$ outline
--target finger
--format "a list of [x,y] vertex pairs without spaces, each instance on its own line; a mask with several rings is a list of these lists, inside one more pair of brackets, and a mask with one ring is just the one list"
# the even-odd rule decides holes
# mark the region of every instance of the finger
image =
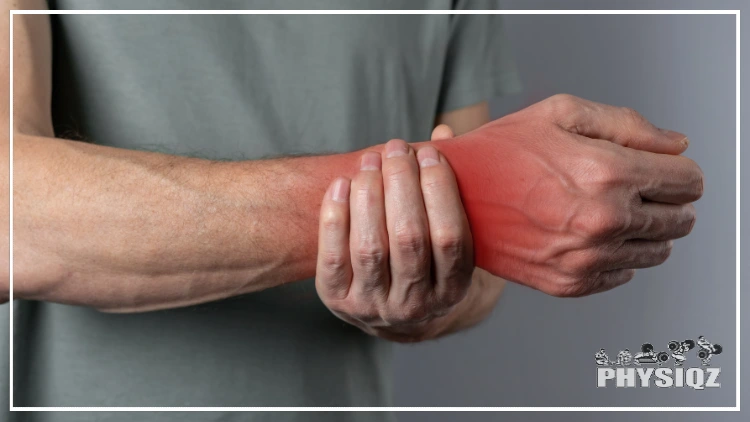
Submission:
[[324,301],[328,299],[342,299],[347,296],[352,278],[352,272],[349,247],[349,202],[350,180],[343,178],[338,178],[330,185],[325,195],[321,206],[319,228],[318,253],[315,284],[319,294]]
[[431,136],[431,141],[441,140],[453,138],[454,136],[453,130],[451,129],[449,125],[445,124],[440,124],[433,129]]
[[688,235],[692,230],[696,221],[696,216],[695,207],[691,204],[678,205],[649,202],[644,202],[637,210],[633,212],[633,220],[631,225],[631,229],[627,234],[628,239],[642,239],[655,241],[659,241],[677,239]]
[[361,164],[361,170],[352,181],[350,199],[351,229],[349,237],[353,278],[349,294],[357,300],[382,301],[387,297],[389,288],[388,249],[388,234],[386,230],[380,153],[368,152],[362,155]]
[[641,197],[651,201],[674,204],[684,204],[698,200],[703,195],[704,179],[702,169],[692,160],[683,156],[674,156],[629,150],[627,153],[630,157],[633,168],[633,173]]
[[604,292],[613,289],[626,283],[634,277],[636,270],[634,269],[616,269],[618,270],[605,271],[599,274],[594,289],[585,294],[594,294]]
[[673,241],[669,240],[665,241],[654,241],[637,239],[625,241],[608,259],[607,265],[609,270],[625,269],[648,268],[663,264],[670,256],[673,245]]
[[398,306],[406,304],[408,298],[419,298],[428,293],[432,288],[430,276],[431,256],[428,224],[420,186],[419,173],[414,151],[404,140],[394,139],[387,143],[384,150],[383,175],[387,227],[389,235],[392,284],[389,293],[389,301]]
[[423,147],[418,151],[417,156],[420,167],[420,182],[429,226],[432,255],[434,263],[435,294],[444,306],[453,306],[464,298],[471,283],[471,276],[474,268],[472,238],[467,217],[465,213],[454,174],[446,159],[434,148],[428,145]]
[[672,155],[680,154],[686,150],[689,144],[688,137],[681,133],[658,128],[634,110],[627,108],[608,105],[594,102],[568,95],[561,95],[550,98],[558,103],[553,107],[557,112],[559,122],[566,130],[592,138],[607,140],[623,146],[639,150]]

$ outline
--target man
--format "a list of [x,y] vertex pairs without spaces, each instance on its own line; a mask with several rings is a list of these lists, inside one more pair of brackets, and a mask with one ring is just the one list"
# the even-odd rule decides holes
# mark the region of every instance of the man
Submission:
[[[495,16],[66,16],[52,19],[52,32],[45,16],[16,17],[14,55],[14,131],[14,294],[19,300],[14,376],[16,406],[375,406],[389,404],[389,341],[424,341],[472,326],[488,315],[501,292],[504,277],[557,296],[579,296],[609,289],[630,280],[635,269],[659,264],[669,256],[671,240],[688,234],[696,217],[690,203],[701,195],[702,176],[695,163],[678,155],[688,146],[684,135],[656,129],[633,112],[560,95],[488,125],[487,98],[518,88]],[[54,8],[122,8],[113,2],[54,1]],[[202,5],[167,1],[147,6],[163,9]],[[25,0],[17,8],[45,7],[44,2]],[[356,415],[381,420],[389,415]]]

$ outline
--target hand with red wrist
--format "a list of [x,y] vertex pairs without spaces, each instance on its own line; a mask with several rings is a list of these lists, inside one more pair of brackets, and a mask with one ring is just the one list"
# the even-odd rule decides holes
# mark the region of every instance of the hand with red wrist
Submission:
[[629,281],[637,269],[662,264],[669,257],[673,240],[688,235],[695,222],[695,209],[691,203],[699,199],[703,190],[703,174],[696,163],[680,154],[688,147],[687,137],[676,132],[660,130],[632,110],[595,103],[567,95],[558,95],[478,128],[455,139],[433,143],[448,160],[455,173],[473,236],[476,265],[496,275],[557,296],[582,296],[607,290]]

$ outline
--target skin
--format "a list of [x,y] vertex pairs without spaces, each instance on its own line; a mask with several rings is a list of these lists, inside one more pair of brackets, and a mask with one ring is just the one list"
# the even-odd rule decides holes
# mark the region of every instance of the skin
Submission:
[[[51,128],[49,30],[45,16],[15,16],[15,116],[13,128],[0,109],[0,133],[14,132],[14,296],[21,298],[89,306],[109,312],[133,312],[184,306],[262,290],[318,275],[318,286],[328,287],[340,298],[336,303],[319,287],[321,297],[334,313],[359,320],[364,331],[401,341],[416,341],[441,335],[473,324],[489,312],[503,285],[494,277],[503,277],[556,296],[581,296],[614,287],[632,278],[633,269],[657,265],[669,255],[672,240],[688,234],[696,218],[691,203],[702,194],[702,173],[695,163],[679,155],[688,146],[683,134],[659,131],[632,111],[559,95],[459,136],[447,136],[446,128],[437,130],[434,141],[407,145],[399,141],[345,154],[237,162],[222,162],[120,149],[55,138]],[[349,216],[327,222],[324,201],[334,200],[332,184],[349,180]],[[8,66],[0,66],[0,107],[7,107]],[[331,236],[334,253],[318,253],[319,237]],[[15,1],[19,8],[44,7],[43,1]],[[437,165],[419,167],[418,158],[437,157]],[[8,34],[7,10],[0,21],[0,33]],[[0,61],[8,57],[7,42],[0,42]],[[350,225],[347,251],[342,224]],[[392,148],[404,148],[404,155],[389,156]],[[0,291],[8,293],[7,275]],[[7,167],[7,147],[0,159]],[[0,267],[8,275],[7,260]]]
[[632,110],[603,105],[561,94],[458,137],[410,146],[399,140],[390,141],[380,152],[363,153],[360,172],[352,179],[338,178],[329,189],[321,209],[317,287],[320,296],[336,315],[370,333],[389,338],[421,340],[442,332],[455,306],[460,305],[471,289],[471,263],[497,275],[556,296],[582,296],[608,290],[631,280],[636,269],[662,264],[671,252],[672,240],[689,234],[695,222],[695,209],[690,203],[702,195],[703,175],[695,163],[679,154],[688,146],[685,135],[658,129]]
[[[49,110],[51,81],[49,29],[47,16],[16,16],[15,21],[15,117],[14,122],[15,158],[15,233],[14,297],[89,306],[108,312],[135,312],[183,306],[255,291],[314,276],[319,204],[328,183],[338,174],[354,174],[358,154],[231,163],[220,162],[117,149],[54,138]],[[448,123],[463,133],[489,120],[486,102],[438,116],[437,123]],[[494,304],[501,293],[504,281],[477,269],[475,286],[487,285],[477,303]],[[9,133],[8,66],[0,66],[1,95],[0,133]],[[8,296],[8,234],[6,230],[0,269],[0,300]],[[452,316],[456,326],[469,326],[478,320],[480,310],[472,308]],[[9,6],[24,9],[45,8],[43,1],[19,1]],[[7,176],[7,138],[0,138],[6,145],[0,156],[6,169],[0,176]],[[0,45],[0,60],[8,55],[7,42]],[[0,22],[0,33],[7,34],[7,19]],[[7,190],[2,196],[2,206],[7,208]],[[480,308],[489,313],[490,305]],[[7,177],[1,186],[7,189]]]
[[[378,152],[368,152],[362,155],[359,173],[352,182],[343,177],[333,182],[326,193],[321,209],[316,277],[316,288],[322,300],[336,316],[370,334],[400,342],[416,342],[439,337],[475,325],[487,317],[501,295],[506,281],[474,266],[471,235],[453,174],[447,162],[431,147],[421,148],[419,156],[402,140],[395,139],[384,145],[385,161]],[[452,253],[455,246],[440,244],[439,236],[430,236],[428,226],[439,227],[443,225],[457,225],[463,234],[460,247],[463,251],[456,260]],[[433,129],[432,140],[450,139],[455,135],[448,124],[442,124]],[[423,235],[415,242],[402,243],[402,237],[409,227],[421,227]],[[472,117],[488,116],[488,107],[484,103],[473,107]],[[425,314],[430,305],[436,305],[432,314]],[[457,117],[470,110],[450,114]]]
[[[455,171],[466,212],[473,230],[476,265],[492,273],[556,296],[582,296],[611,289],[632,279],[635,269],[659,265],[669,257],[674,240],[690,233],[696,221],[695,209],[691,203],[699,199],[703,192],[703,174],[695,162],[679,154],[688,146],[686,135],[658,129],[633,110],[599,104],[566,95],[557,95],[448,142],[437,145]],[[502,179],[502,183],[477,183]]]

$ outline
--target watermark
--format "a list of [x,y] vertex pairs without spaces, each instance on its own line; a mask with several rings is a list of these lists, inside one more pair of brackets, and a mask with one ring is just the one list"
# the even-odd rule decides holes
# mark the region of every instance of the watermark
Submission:
[[[633,354],[627,349],[621,350],[614,361],[610,360],[604,348],[595,354],[595,359],[597,366],[597,387],[607,387],[613,385],[621,388],[652,387],[665,388],[674,387],[679,388],[687,386],[696,390],[702,390],[706,388],[720,388],[718,378],[721,372],[721,367],[711,367],[711,359],[716,355],[721,354],[723,350],[721,345],[711,343],[700,335],[696,341],[689,339],[682,341],[669,341],[667,347],[668,351],[661,351],[657,352],[651,343],[646,343],[641,346],[640,352]],[[697,347],[696,357],[702,365],[696,367],[685,367],[688,357],[688,353]],[[670,359],[673,365],[668,367]]]

